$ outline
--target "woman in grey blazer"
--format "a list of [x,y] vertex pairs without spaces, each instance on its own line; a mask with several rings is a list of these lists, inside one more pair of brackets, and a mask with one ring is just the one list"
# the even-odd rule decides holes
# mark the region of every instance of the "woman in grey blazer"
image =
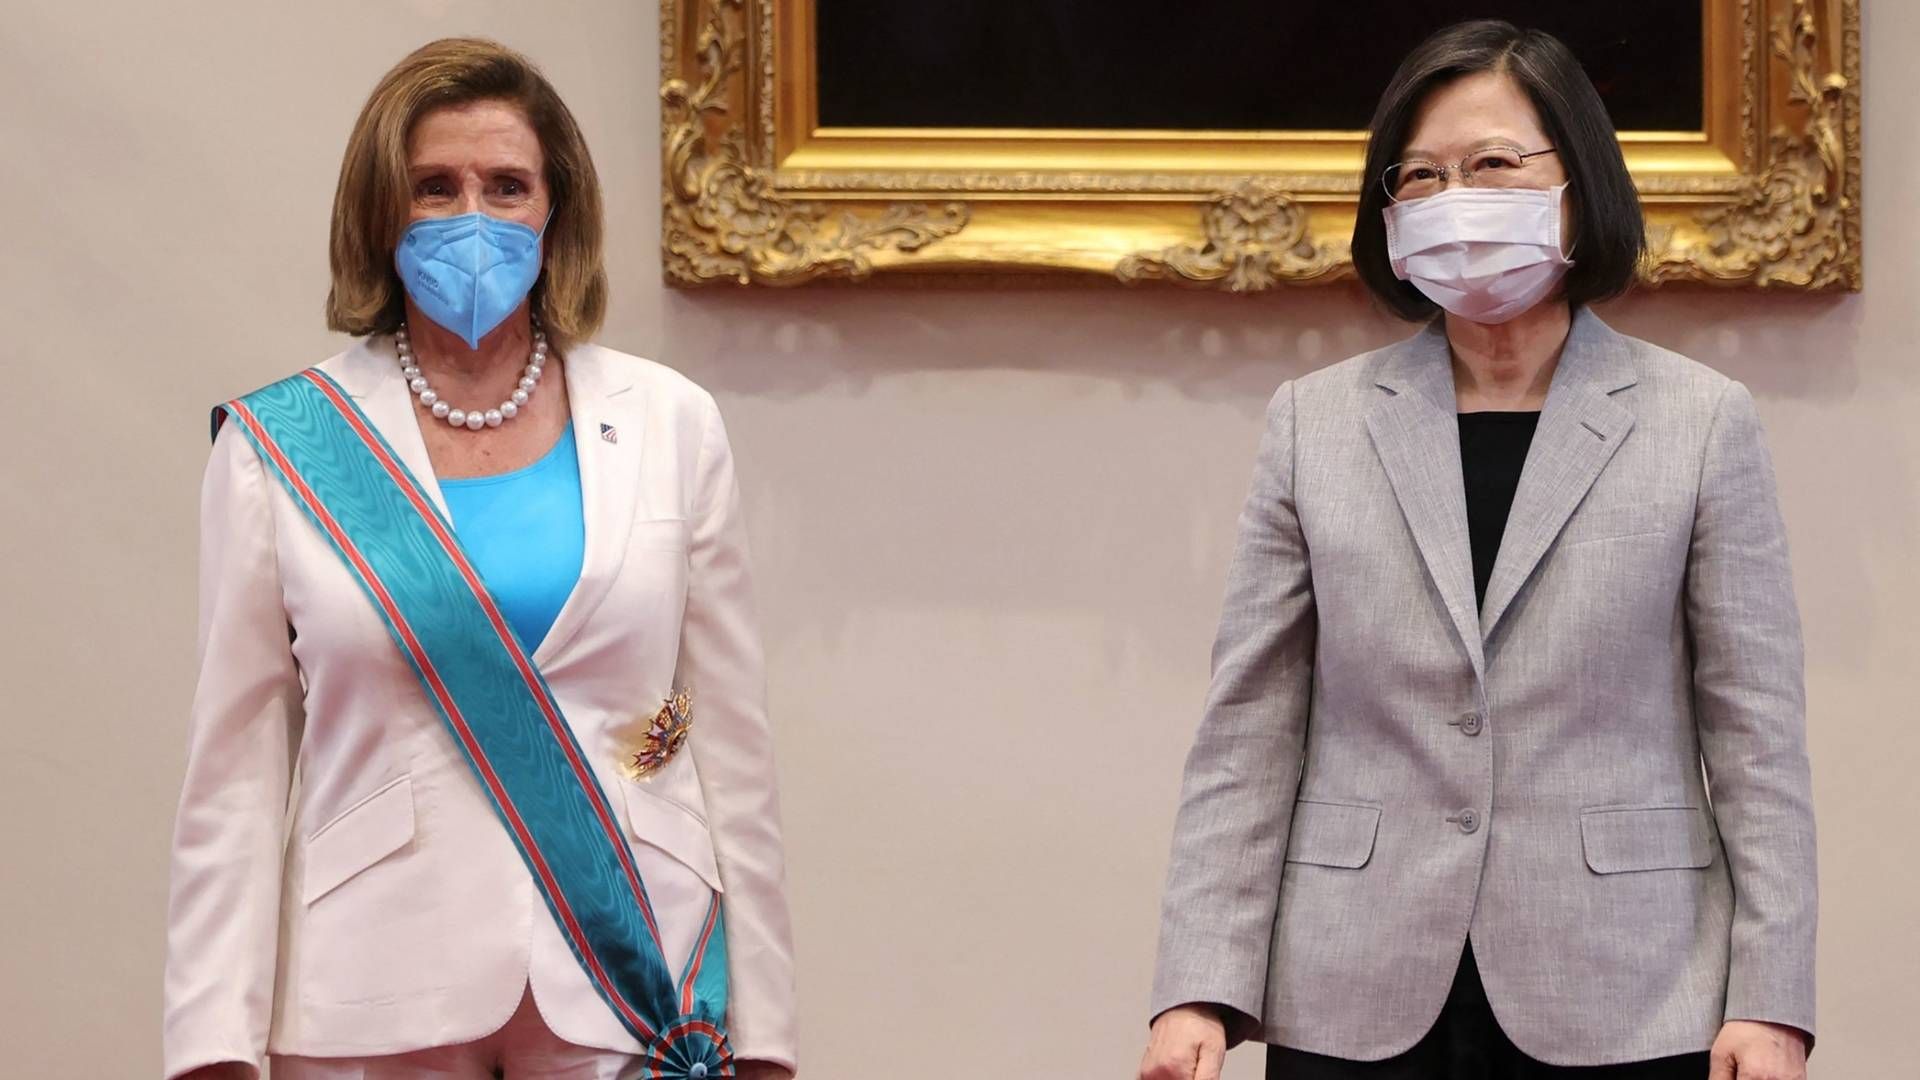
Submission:
[[1608,329],[1587,305],[1627,290],[1641,255],[1643,225],[1633,186],[1601,100],[1573,56],[1553,37],[1479,21],[1441,32],[1403,62],[1375,116],[1352,251],[1361,279],[1393,312],[1428,325],[1412,338],[1283,385],[1274,398],[1231,568],[1206,709],[1188,761],[1164,906],[1145,1080],[1211,1080],[1231,1043],[1267,1041],[1269,1078],[1682,1077],[1751,1080],[1802,1077],[1814,1024],[1815,859],[1798,622],[1772,470],[1749,391],[1702,365]]

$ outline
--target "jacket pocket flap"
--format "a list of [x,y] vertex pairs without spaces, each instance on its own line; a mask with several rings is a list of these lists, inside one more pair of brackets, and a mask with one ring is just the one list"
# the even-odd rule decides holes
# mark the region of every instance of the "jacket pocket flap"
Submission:
[[415,834],[415,817],[409,777],[402,775],[358,802],[313,833],[305,843],[304,879],[302,889],[302,903],[309,904],[407,844]]
[[690,811],[635,784],[626,787],[628,823],[633,839],[663,851],[689,868],[717,893],[723,891],[709,827]]
[[1379,807],[1302,800],[1296,803],[1291,826],[1286,860],[1290,862],[1349,869],[1360,869],[1371,860],[1381,814]]
[[1710,824],[1702,811],[1693,807],[1664,806],[1633,808],[1596,808],[1582,811],[1581,828],[1585,860],[1594,873],[1607,874],[1666,869],[1700,869],[1712,864],[1713,840]]

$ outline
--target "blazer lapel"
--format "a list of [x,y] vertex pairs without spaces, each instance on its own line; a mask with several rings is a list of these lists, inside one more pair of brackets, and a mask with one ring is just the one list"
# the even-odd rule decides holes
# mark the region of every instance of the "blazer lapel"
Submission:
[[399,362],[390,337],[364,338],[342,356],[335,378],[360,407],[402,463],[421,484],[443,517],[450,517],[415,414],[414,400],[401,376]]
[[1391,395],[1368,413],[1367,422],[1371,437],[1413,537],[1477,674],[1484,674],[1483,645],[1474,588],[1451,361],[1443,329],[1437,324],[1399,346],[1383,365],[1376,383]]
[[586,544],[580,578],[533,657],[537,666],[545,667],[580,631],[608,593],[624,561],[642,480],[641,457],[644,441],[644,412],[637,396],[631,393],[634,382],[622,367],[608,363],[597,345],[579,345],[565,356],[564,361],[581,481]]
[[1498,623],[1581,501],[1634,426],[1634,416],[1610,395],[1637,382],[1637,373],[1621,337],[1585,309],[1575,315],[1517,490],[1488,589],[1482,617],[1483,636],[1490,640]]

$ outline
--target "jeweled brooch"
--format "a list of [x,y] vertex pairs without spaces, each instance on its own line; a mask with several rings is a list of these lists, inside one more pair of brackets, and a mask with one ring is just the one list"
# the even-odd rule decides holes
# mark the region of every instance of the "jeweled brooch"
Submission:
[[645,732],[634,746],[626,752],[622,762],[623,771],[632,780],[647,780],[672,760],[688,739],[692,722],[691,699],[688,690],[675,690],[652,717]]

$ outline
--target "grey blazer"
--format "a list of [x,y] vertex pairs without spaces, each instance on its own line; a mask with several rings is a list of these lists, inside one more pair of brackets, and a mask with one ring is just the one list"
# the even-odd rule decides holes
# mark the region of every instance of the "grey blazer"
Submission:
[[1799,627],[1771,462],[1746,388],[1681,356],[1616,333],[1584,309],[1576,315],[1525,467],[1483,609],[1476,610],[1448,343],[1439,327],[1284,385],[1274,397],[1228,580],[1207,705],[1187,763],[1163,911],[1152,1011],[1200,1001],[1226,1006],[1232,1036],[1372,1061],[1409,1050],[1436,1021],[1469,934],[1498,1021],[1523,1052],[1554,1065],[1608,1064],[1706,1050],[1724,1019],[1764,1020],[1813,1031],[1816,880]]

